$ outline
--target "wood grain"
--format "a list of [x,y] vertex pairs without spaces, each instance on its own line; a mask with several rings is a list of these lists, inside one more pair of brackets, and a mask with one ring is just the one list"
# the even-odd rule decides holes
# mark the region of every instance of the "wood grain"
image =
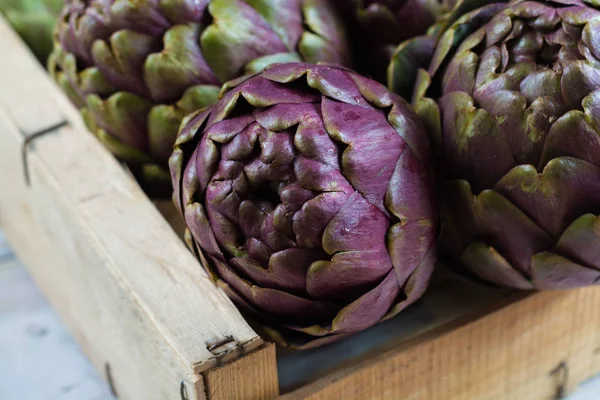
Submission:
[[364,331],[356,333],[345,339],[327,346],[300,352],[286,351],[279,351],[276,358],[281,392],[289,392],[348,365],[356,365],[375,356],[403,346],[412,340],[444,327],[456,326],[456,321],[474,320],[483,312],[499,307],[514,298],[515,293],[509,290],[493,288],[472,282],[445,268],[440,263],[433,274],[428,290],[420,300],[394,318],[374,326]]
[[[273,399],[278,396],[279,391],[276,365],[268,363],[270,359],[275,357],[275,345],[269,344],[262,349],[254,352],[243,358],[227,364],[226,366],[212,369],[206,373],[205,381],[205,385],[209,400],[217,399],[240,400],[250,400]],[[256,368],[256,365],[268,365],[268,368]]]
[[[13,247],[100,372],[105,374],[107,364],[119,398],[152,400],[179,399],[181,381],[188,388],[189,399],[206,398],[200,375],[218,365],[221,359],[209,351],[207,346],[230,336],[235,342],[229,352],[240,356],[261,346],[263,342],[244,320],[226,296],[216,288],[192,255],[134,181],[85,128],[77,112],[4,21],[0,18],[0,52],[5,55],[0,62],[0,212],[2,225]],[[41,137],[29,146],[27,158],[31,179],[31,186],[25,184],[21,151],[25,135],[36,132],[64,120],[67,126]],[[265,357],[255,368],[269,370],[276,359]],[[237,381],[244,385],[244,376]]]
[[565,393],[572,391],[576,385],[600,372],[600,287],[591,287],[570,291],[537,293],[476,318],[472,315],[467,318],[436,330],[406,343],[402,346],[356,365],[348,366],[313,383],[281,397],[285,400],[298,399],[324,400],[353,399],[454,400],[513,400],[517,399],[538,400],[552,400],[556,398],[562,377],[554,371],[563,364],[566,368]]

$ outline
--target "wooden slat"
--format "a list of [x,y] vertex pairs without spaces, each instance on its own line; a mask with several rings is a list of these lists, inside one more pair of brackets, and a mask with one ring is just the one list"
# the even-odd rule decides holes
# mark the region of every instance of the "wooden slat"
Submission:
[[[534,294],[475,319],[471,315],[467,320],[459,321],[424,335],[397,348],[356,365],[348,366],[313,383],[281,397],[283,400],[302,399],[323,400],[388,399],[435,400],[512,400],[516,399],[539,400],[552,400],[557,398],[560,385],[564,382],[564,394],[572,391],[576,385],[600,372],[600,286],[575,290]],[[562,379],[559,371],[562,364],[566,373]]]
[[474,319],[483,312],[495,309],[509,301],[514,301],[515,293],[509,290],[493,288],[472,282],[439,265],[433,275],[427,292],[418,302],[394,318],[357,333],[343,340],[324,347],[299,352],[287,351],[279,351],[277,362],[281,392],[288,392],[349,365],[355,365],[378,355],[402,346],[418,337],[422,337],[442,327],[454,327],[457,320]]
[[[222,361],[207,348],[229,336],[233,339],[228,352],[240,356],[262,346],[263,342],[244,320],[226,296],[214,286],[192,255],[133,180],[85,128],[77,112],[6,24],[0,21],[0,104],[0,219],[9,241],[98,369],[103,373],[107,370],[121,399],[179,399],[181,381],[186,385],[189,400],[206,397],[202,375]],[[30,145],[27,158],[31,179],[30,187],[25,184],[21,152],[23,135],[41,130],[65,119],[67,126],[38,139]],[[267,346],[250,358],[262,362],[252,367],[258,370],[272,371],[276,359]],[[256,378],[264,378],[266,387],[272,387],[272,378],[266,373],[247,377],[257,386]],[[242,387],[247,384],[242,375],[237,382]]]
[[[275,399],[278,395],[279,391],[276,365],[269,363],[270,359],[275,357],[275,346],[269,343],[262,351],[252,353],[245,357],[219,368],[215,368],[207,372],[204,382],[209,399],[248,400]],[[256,368],[256,365],[267,365],[267,368]]]

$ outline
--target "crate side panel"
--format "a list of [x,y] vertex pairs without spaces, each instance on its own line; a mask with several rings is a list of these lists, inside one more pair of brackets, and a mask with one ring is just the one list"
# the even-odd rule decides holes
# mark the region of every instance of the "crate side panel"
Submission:
[[510,400],[514,399],[545,400],[555,399],[561,385],[566,393],[573,390],[579,383],[600,372],[597,349],[600,344],[600,287],[590,287],[571,291],[538,293],[457,327],[444,328],[408,343],[401,348],[373,358],[359,365],[350,366],[282,397],[287,400],[296,399],[330,400],[337,399],[381,399],[398,398],[416,400]]
[[[213,358],[204,343],[190,338],[205,338],[207,342],[217,341],[231,335],[239,344],[256,341],[258,337],[223,293],[217,289],[200,266],[135,182],[106,150],[86,129],[77,111],[26,49],[7,25],[0,23],[0,52],[12,55],[3,59],[0,65],[0,105],[5,107],[20,131],[31,134],[54,124],[62,119],[68,122],[72,130],[62,130],[59,139],[40,138],[33,144],[40,161],[68,198],[69,204],[80,215],[82,229],[88,229],[96,241],[97,249],[113,268],[113,273],[123,277],[167,338],[189,363],[196,363]],[[170,300],[176,301],[176,308]]]
[[[261,346],[263,342],[244,320],[228,298],[210,281],[205,272],[130,176],[85,128],[77,111],[55,85],[4,21],[0,17],[0,51],[7,56],[0,63],[0,109],[4,110],[0,130],[0,214],[8,236],[18,254],[37,278],[39,284],[79,338],[102,373],[106,354],[118,355],[129,363],[127,368],[135,369],[140,362],[140,378],[146,364],[156,364],[162,373],[150,373],[141,380],[126,379],[129,393],[145,393],[143,386],[149,387],[169,379],[168,389],[157,392],[156,396],[174,393],[170,385],[179,386],[179,379],[185,379],[198,390],[187,391],[204,397],[202,381],[197,374],[218,365],[220,361],[206,347],[230,336],[237,345],[235,354],[240,356]],[[69,125],[40,138],[28,146],[27,159],[31,177],[31,188],[24,185],[21,152],[23,135],[39,131],[64,120]],[[117,366],[111,368],[113,379],[117,381]],[[118,305],[106,304],[114,298]],[[266,363],[255,368],[267,368]]]
[[[132,295],[129,288],[110,274],[84,236],[75,233],[79,231],[78,224],[57,188],[34,155],[28,157],[32,181],[31,187],[26,187],[21,179],[10,179],[16,169],[21,168],[19,153],[15,151],[6,152],[9,142],[5,136],[9,122],[0,115],[0,180],[3,190],[7,188],[6,182],[10,182],[10,197],[0,196],[2,226],[20,258],[24,261],[37,284],[59,313],[84,351],[104,378],[112,382],[120,398],[133,400],[138,398],[162,400],[175,397],[179,392],[180,381],[193,379],[193,369],[182,361],[148,318],[143,314],[143,310]],[[18,142],[14,142],[14,147],[18,148]]]
[[396,317],[336,342],[323,347],[301,351],[278,351],[278,366],[280,385],[283,392],[292,391],[349,365],[356,365],[377,355],[395,349],[416,338],[421,337],[434,330],[450,325],[459,320],[496,309],[523,296],[512,291],[492,288],[471,282],[453,272],[440,263],[432,276],[428,290],[421,299]]
[[[213,400],[268,400],[275,399],[279,393],[279,389],[276,366],[268,361],[275,357],[275,345],[267,343],[264,347],[251,353],[245,357],[227,364],[222,367],[215,368],[207,372],[204,380],[208,399]],[[256,365],[267,365],[269,368],[257,368]]]
[[46,171],[66,197],[69,205],[79,217],[81,229],[87,229],[95,242],[96,252],[105,259],[115,275],[124,279],[173,347],[191,364],[213,358],[203,342],[191,338],[202,338],[209,342],[231,336],[239,343],[249,343],[258,338],[226,296],[215,287],[198,263],[134,181],[94,137],[86,130],[77,111],[23,46],[13,32],[4,24],[0,22],[0,52],[12,55],[0,62],[0,105],[4,107],[20,131],[31,133],[52,125],[62,118],[70,124],[70,129],[62,129],[60,133],[37,139],[32,147]]

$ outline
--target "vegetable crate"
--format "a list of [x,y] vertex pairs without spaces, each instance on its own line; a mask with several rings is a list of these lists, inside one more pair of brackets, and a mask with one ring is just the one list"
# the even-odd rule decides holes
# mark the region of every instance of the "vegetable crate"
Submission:
[[72,106],[5,22],[0,22],[0,133],[0,224],[21,259],[87,354],[119,399],[324,399],[556,399],[600,371],[600,288],[528,294],[481,288],[439,268],[429,291],[423,299],[396,318],[328,346],[301,352],[284,351],[263,340],[221,291],[216,288],[164,217],[170,209],[166,206],[161,214],[132,178],[85,128],[76,109]]

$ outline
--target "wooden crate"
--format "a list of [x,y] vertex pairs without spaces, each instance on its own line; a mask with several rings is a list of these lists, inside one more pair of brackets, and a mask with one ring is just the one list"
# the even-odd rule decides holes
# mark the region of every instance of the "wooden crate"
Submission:
[[[79,115],[13,32],[0,19],[0,223],[15,250],[91,360],[122,400],[204,399],[371,399],[516,400],[556,399],[600,371],[600,287],[568,291],[528,294],[486,289],[439,270],[427,296],[398,317],[332,345],[304,352],[283,351],[261,339],[222,292],[218,291],[175,233],[134,181],[84,127]],[[47,129],[51,132],[29,142],[26,138]]]

